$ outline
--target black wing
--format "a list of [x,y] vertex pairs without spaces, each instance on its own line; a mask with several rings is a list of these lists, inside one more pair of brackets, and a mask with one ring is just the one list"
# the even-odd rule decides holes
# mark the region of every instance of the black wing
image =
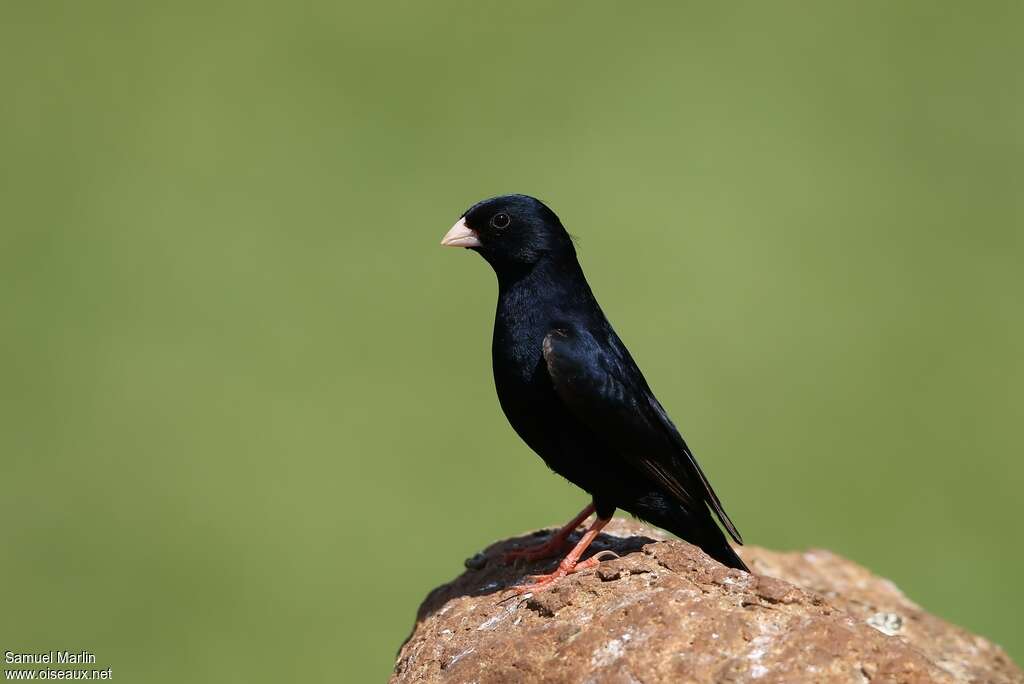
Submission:
[[543,353],[556,393],[578,419],[614,447],[628,462],[657,483],[687,508],[694,511],[706,504],[713,510],[722,524],[737,543],[742,544],[742,538],[680,434],[649,388],[640,371],[624,349],[615,349],[618,345],[602,345],[587,331],[568,325],[560,325],[546,335],[543,344]]

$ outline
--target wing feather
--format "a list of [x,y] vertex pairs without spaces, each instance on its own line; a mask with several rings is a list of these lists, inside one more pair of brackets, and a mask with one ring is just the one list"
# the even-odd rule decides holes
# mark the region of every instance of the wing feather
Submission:
[[613,344],[600,344],[590,332],[570,325],[558,325],[544,338],[542,352],[556,393],[575,416],[614,448],[628,462],[691,510],[706,505],[712,509],[724,527],[736,542],[742,544],[742,539],[689,448],[661,405],[654,396],[636,365],[616,338]]

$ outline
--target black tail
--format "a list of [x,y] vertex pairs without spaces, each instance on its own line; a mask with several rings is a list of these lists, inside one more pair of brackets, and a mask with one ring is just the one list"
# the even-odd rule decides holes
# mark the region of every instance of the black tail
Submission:
[[700,542],[701,543],[694,542],[699,546],[710,556],[725,566],[741,570],[750,573],[749,569],[730,545],[720,530],[716,527],[715,531],[717,539]]
[[686,541],[699,547],[712,558],[726,566],[748,572],[749,569],[732,548],[723,532],[714,521],[708,509],[704,508],[699,514],[694,515],[675,503],[670,510],[661,509],[657,511],[641,512],[640,517],[672,533]]

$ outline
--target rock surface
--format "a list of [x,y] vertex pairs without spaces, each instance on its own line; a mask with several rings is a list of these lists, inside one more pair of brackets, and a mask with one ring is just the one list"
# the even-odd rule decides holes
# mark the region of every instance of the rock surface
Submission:
[[602,562],[598,568],[565,578],[545,592],[501,602],[525,574],[546,571],[553,563],[506,567],[497,560],[502,552],[542,540],[541,534],[499,542],[466,562],[467,572],[430,593],[420,609],[414,630],[400,652],[391,682],[609,682],[960,682],[1023,683],[1024,676],[999,647],[931,615],[912,603],[890,582],[830,552],[778,553],[754,547],[738,549],[755,575],[725,568],[691,545],[668,537],[662,531],[630,520],[616,519],[594,545],[594,550],[611,549],[621,557]]

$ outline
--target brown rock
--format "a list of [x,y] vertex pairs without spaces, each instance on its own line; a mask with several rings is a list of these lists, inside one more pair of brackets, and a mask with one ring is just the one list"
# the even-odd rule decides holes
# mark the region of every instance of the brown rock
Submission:
[[594,545],[594,550],[611,549],[621,557],[602,562],[598,568],[562,579],[547,591],[503,601],[526,574],[546,570],[554,563],[520,567],[505,567],[496,559],[509,548],[535,543],[538,535],[499,542],[466,562],[467,571],[450,583],[433,590],[421,606],[414,630],[401,649],[391,683],[431,682],[759,682],[959,682],[1024,683],[1024,676],[999,647],[929,614],[907,599],[892,583],[831,552],[779,553],[749,546],[739,551],[756,575],[725,568],[685,541],[669,540],[662,531],[630,520],[616,519]]

